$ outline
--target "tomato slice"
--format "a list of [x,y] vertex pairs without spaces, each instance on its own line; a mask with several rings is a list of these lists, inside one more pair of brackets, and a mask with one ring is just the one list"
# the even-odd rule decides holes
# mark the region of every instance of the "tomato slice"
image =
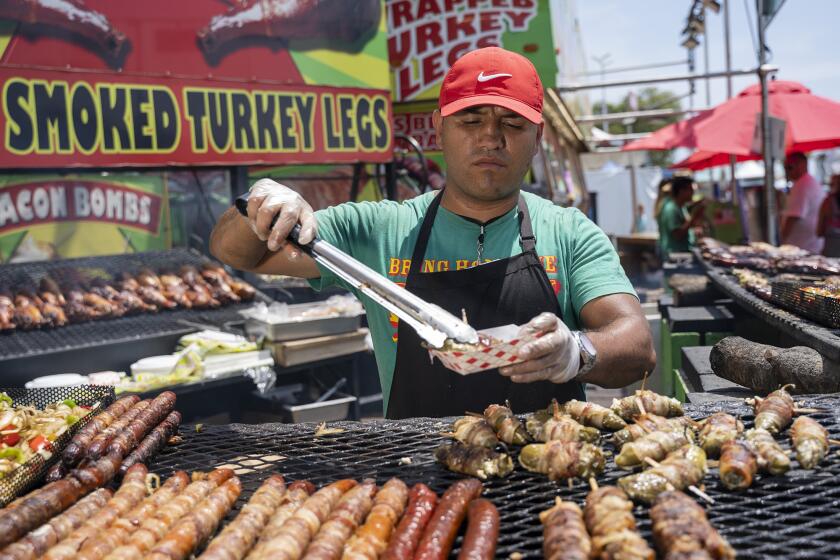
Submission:
[[37,452],[43,449],[51,450],[52,445],[44,435],[38,435],[29,441],[29,447],[33,452]]

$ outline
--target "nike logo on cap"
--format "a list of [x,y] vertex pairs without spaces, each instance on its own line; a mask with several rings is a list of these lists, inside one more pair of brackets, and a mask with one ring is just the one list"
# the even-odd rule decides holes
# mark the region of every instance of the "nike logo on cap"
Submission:
[[486,82],[497,78],[504,77],[512,77],[512,74],[504,73],[500,73],[485,75],[483,71],[477,77],[478,82]]

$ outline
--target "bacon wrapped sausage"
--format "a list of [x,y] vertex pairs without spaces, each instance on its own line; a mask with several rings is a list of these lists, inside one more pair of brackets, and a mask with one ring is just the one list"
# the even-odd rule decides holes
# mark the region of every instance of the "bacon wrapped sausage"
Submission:
[[790,459],[786,452],[778,443],[768,431],[760,428],[754,428],[745,432],[745,437],[748,444],[758,459],[758,466],[762,471],[775,476],[783,474],[790,469]]
[[263,530],[256,545],[248,555],[249,559],[253,558],[266,557],[265,550],[271,547],[274,538],[281,534],[283,525],[301,506],[316,489],[309,481],[296,481],[289,486],[281,504],[271,516],[266,526]]
[[127,542],[131,534],[139,528],[145,520],[152,517],[157,510],[174,499],[190,483],[189,476],[183,471],[177,471],[156,491],[131,510],[113,522],[107,529],[87,538],[75,556],[79,560],[99,560],[121,545]]
[[662,559],[695,559],[732,560],[736,558],[734,549],[711,525],[704,510],[690,497],[679,491],[666,491],[658,496],[650,512],[654,541]]
[[628,442],[636,440],[650,433],[657,431],[683,431],[686,429],[694,429],[697,423],[688,416],[682,416],[667,418],[653,414],[642,414],[636,418],[636,422],[627,424],[626,427],[614,433],[611,442],[619,448]]
[[436,460],[452,471],[476,477],[482,480],[492,477],[505,477],[513,471],[513,461],[506,453],[499,453],[485,447],[471,446],[458,442],[451,444],[445,444],[438,447],[434,453]]
[[526,430],[532,438],[537,439],[541,433],[542,427],[547,420],[552,417],[556,408],[556,400],[552,400],[552,405],[545,409],[541,409],[534,412],[527,417],[525,422]]
[[699,483],[707,472],[706,456],[702,448],[695,445],[688,445],[678,450],[673,452],[658,465],[640,473],[626,476],[619,479],[618,484],[627,494],[633,500],[650,503],[661,493],[670,489],[680,490]]
[[44,558],[50,560],[77,558],[77,553],[83,544],[90,539],[95,539],[113,522],[136,506],[146,495],[146,476],[148,472],[144,465],[136,465],[128,471],[120,488],[101,510],[59,543],[48,550]]
[[616,467],[626,469],[631,469],[645,464],[647,458],[658,461],[664,458],[670,453],[688,444],[693,442],[693,434],[688,430],[681,431],[656,431],[646,435],[634,441],[626,443],[621,449],[620,453],[615,458]]
[[452,427],[452,432],[442,434],[451,437],[463,443],[468,445],[484,447],[492,449],[497,446],[499,441],[493,428],[483,417],[469,416],[465,416],[455,421]]
[[141,441],[137,447],[123,460],[119,470],[120,474],[124,475],[131,466],[138,463],[147,463],[158,452],[165,447],[168,441],[178,430],[181,420],[181,415],[178,411],[173,411]]
[[436,507],[438,500],[437,495],[424,484],[418,483],[412,487],[409,496],[409,501],[405,513],[393,533],[385,551],[381,556],[381,560],[401,560],[405,558],[412,558],[415,552],[426,526]]
[[803,469],[814,469],[824,458],[827,454],[829,449],[829,436],[827,430],[815,420],[806,416],[800,416],[793,423],[791,430],[791,438],[798,462]]
[[29,493],[9,506],[0,510],[0,547],[4,547],[14,542],[69,507],[85,494],[84,488],[78,480],[72,477],[66,477]]
[[279,475],[273,475],[267,479],[253,495],[236,517],[233,522],[229,523],[219,535],[213,539],[204,552],[199,558],[203,560],[241,560],[247,554],[259,537],[274,511],[280,506],[286,493],[286,486],[283,477]]
[[488,499],[475,499],[469,505],[467,530],[457,560],[494,560],[499,533],[500,516],[497,508]]
[[47,523],[32,531],[23,538],[3,549],[0,553],[0,560],[30,560],[41,557],[49,548],[67,536],[75,529],[80,526],[104,506],[112,495],[111,491],[107,489],[99,489],[80,500],[61,514],[53,518]]
[[718,412],[701,421],[701,429],[699,434],[698,443],[704,450],[708,457],[716,458],[720,456],[721,450],[723,443],[737,438],[743,431],[744,427],[740,420],[729,414],[722,412]]
[[491,404],[484,410],[484,417],[495,431],[499,440],[510,445],[523,445],[530,441],[528,434],[521,422],[513,413],[509,407],[496,404]]
[[790,423],[794,413],[795,404],[791,395],[787,392],[786,388],[792,385],[787,385],[771,393],[765,398],[755,397],[754,402],[755,418],[754,423],[755,427],[763,429],[774,435],[785,429]]
[[414,556],[414,560],[443,560],[447,558],[457,535],[458,530],[467,513],[468,504],[480,495],[483,489],[481,482],[475,479],[463,479],[452,484],[443,494],[425,529]]
[[595,403],[575,400],[570,400],[563,405],[563,411],[582,424],[602,430],[619,430],[625,428],[626,422],[612,410],[608,408]]
[[743,490],[751,486],[758,469],[758,465],[756,457],[749,446],[743,442],[735,440],[724,441],[720,456],[719,473],[722,482],[729,490]]
[[159,540],[163,538],[179,519],[196,508],[212,491],[232,477],[234,473],[228,469],[217,469],[210,473],[206,479],[193,482],[188,486],[176,497],[159,508],[152,517],[146,518],[138,529],[130,535],[127,543],[115,549],[106,557],[110,560],[119,560],[143,557]]
[[548,510],[541,512],[539,517],[543,527],[543,554],[545,560],[589,560],[591,556],[591,541],[583,520],[583,514],[579,506],[573,502],[563,501],[558,497],[555,506]]
[[309,497],[283,525],[274,537],[267,541],[260,541],[259,550],[255,550],[249,557],[256,559],[270,559],[297,560],[301,557],[312,539],[324,523],[335,506],[346,492],[356,486],[356,480],[345,479],[333,483],[320,489]]
[[387,547],[391,535],[397,522],[404,513],[409,491],[405,483],[397,478],[392,478],[377,492],[370,512],[364,524],[358,528],[343,550],[342,560],[377,560]]
[[112,424],[140,400],[138,396],[133,395],[119,399],[99,414],[91,418],[85,426],[81,428],[68,444],[62,455],[62,464],[68,467],[74,467],[83,459],[93,438]]
[[339,560],[345,544],[365,518],[372,507],[374,495],[378,489],[374,480],[367,480],[350,490],[342,497],[327,519],[321,526],[318,532],[313,538],[303,557],[306,560]]
[[206,541],[216,530],[220,522],[230,510],[242,491],[241,481],[235,475],[216,488],[194,509],[177,521],[170,531],[159,540],[145,557],[149,560],[185,560],[197,546]]
[[[634,395],[628,396],[621,399],[614,399],[611,408],[618,416],[628,422],[643,412],[654,414],[665,417],[681,416],[684,414],[682,404],[677,400],[673,398],[661,395],[649,390],[637,390]],[[640,410],[640,403],[643,408],[645,410]]]
[[654,560],[655,554],[638,532],[632,511],[634,506],[622,489],[614,486],[605,486],[593,490],[587,496],[583,514],[586,527],[591,537],[592,558],[604,560]]
[[116,435],[127,427],[142,411],[150,405],[151,400],[144,400],[135,403],[125,412],[113,422],[94,436],[91,440],[87,447],[85,455],[89,460],[96,460],[105,454],[107,448],[111,441]]
[[553,441],[543,444],[531,444],[524,447],[520,453],[519,458],[520,464],[527,470],[548,475],[551,480],[576,477],[587,478],[599,475],[603,470],[605,463],[604,455],[600,448],[588,443],[557,441]]

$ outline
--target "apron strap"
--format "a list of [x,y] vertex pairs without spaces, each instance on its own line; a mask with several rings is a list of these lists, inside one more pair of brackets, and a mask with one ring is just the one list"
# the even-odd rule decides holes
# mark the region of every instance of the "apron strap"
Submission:
[[[413,252],[408,276],[421,273],[423,261],[434,222],[444,192],[442,188],[431,202],[425,214]],[[529,212],[525,200],[520,194],[518,201],[518,214],[520,229],[520,242],[523,252],[535,251],[536,240],[533,231]]]

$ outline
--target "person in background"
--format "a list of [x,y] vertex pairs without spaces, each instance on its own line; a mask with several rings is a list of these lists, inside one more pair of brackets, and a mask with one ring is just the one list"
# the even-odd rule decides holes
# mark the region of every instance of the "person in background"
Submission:
[[823,255],[831,257],[840,257],[840,174],[835,174],[831,177],[830,184],[830,193],[821,203],[816,234],[821,237],[824,237],[825,241],[823,251]]
[[658,222],[661,211],[664,204],[670,196],[671,182],[671,177],[663,178],[659,183],[657,197],[654,206],[654,219]]
[[817,224],[820,206],[823,200],[823,188],[816,179],[808,173],[807,158],[802,152],[795,152],[788,155],[785,161],[784,167],[787,179],[793,183],[782,215],[780,231],[780,239],[783,244],[790,244],[817,254],[821,252],[823,244],[823,238],[817,234]]
[[649,220],[646,214],[644,204],[637,204],[634,233],[640,233],[647,232],[649,228]]
[[702,219],[704,207],[702,202],[697,204],[689,214],[685,207],[692,201],[695,186],[692,178],[680,176],[671,179],[671,192],[663,204],[657,219],[659,230],[659,240],[662,258],[666,259],[671,252],[686,252],[695,244],[695,238],[693,228],[699,224]]

